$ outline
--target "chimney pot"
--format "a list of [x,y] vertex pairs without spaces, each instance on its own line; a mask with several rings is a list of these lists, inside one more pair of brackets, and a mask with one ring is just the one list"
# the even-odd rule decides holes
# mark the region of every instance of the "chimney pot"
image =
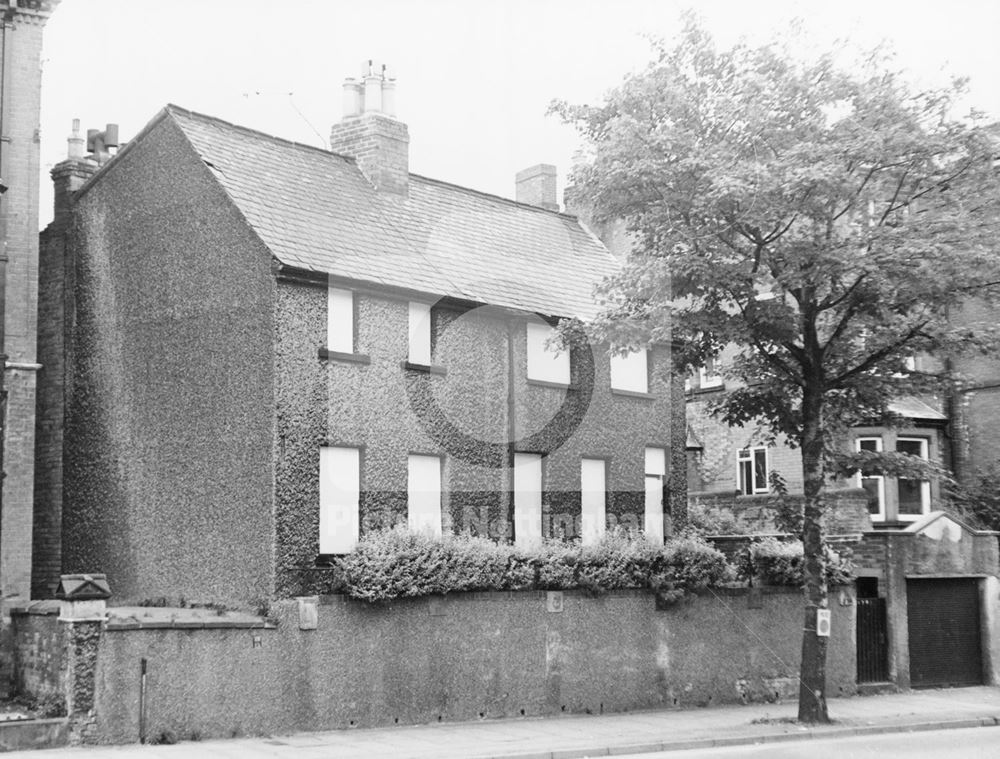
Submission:
[[391,79],[386,79],[382,81],[382,112],[387,116],[395,118],[395,81]]
[[344,119],[332,127],[330,137],[331,151],[355,158],[358,167],[372,184],[381,192],[407,197],[408,193],[408,154],[409,138],[407,126],[395,119],[395,81],[386,75],[387,68],[370,58],[363,66],[363,79],[360,83],[348,78],[344,85]]
[[363,111],[366,113],[378,113],[382,111],[382,82],[380,74],[372,73],[364,77],[364,102]]
[[556,211],[560,210],[557,198],[557,172],[555,166],[547,164],[538,164],[517,173],[516,178],[516,198],[517,202]]
[[348,78],[344,81],[343,88],[343,114],[344,118],[353,118],[359,116],[361,112],[361,86],[352,78]]
[[73,119],[71,135],[67,139],[68,146],[67,153],[67,159],[82,159],[85,153],[84,149],[86,140],[80,134],[80,119]]

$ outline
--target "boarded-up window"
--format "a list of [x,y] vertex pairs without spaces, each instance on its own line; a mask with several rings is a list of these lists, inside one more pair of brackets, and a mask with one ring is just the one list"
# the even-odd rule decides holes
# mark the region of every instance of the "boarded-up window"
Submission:
[[323,554],[340,554],[350,552],[359,540],[360,464],[360,450],[352,447],[321,447],[320,452],[320,474],[319,489],[320,503],[319,526],[319,552]]
[[407,482],[408,502],[408,525],[411,531],[424,533],[434,536],[440,536],[442,532],[441,505],[441,460],[438,456],[410,455],[408,459],[408,478]]
[[431,308],[429,304],[410,301],[409,306],[409,352],[408,359],[410,363],[422,365],[431,365]]
[[529,547],[538,543],[542,537],[542,458],[541,454],[517,453],[514,458],[514,515],[515,545],[523,547]]
[[647,352],[644,348],[624,355],[612,355],[610,359],[610,384],[613,389],[644,393],[648,392],[648,377]]
[[645,448],[645,498],[644,531],[647,538],[652,541],[662,543],[664,536],[663,521],[663,496],[666,471],[666,451],[662,448]]
[[354,353],[354,295],[352,291],[333,287],[328,287],[328,296],[327,349],[344,353]]
[[581,462],[581,538],[584,545],[596,543],[605,533],[606,527],[606,465],[604,459],[594,459],[584,458]]
[[547,346],[547,342],[554,334],[554,330],[547,325],[533,322],[528,322],[526,336],[527,364],[527,379],[564,384],[570,384],[570,356],[567,350],[555,350]]

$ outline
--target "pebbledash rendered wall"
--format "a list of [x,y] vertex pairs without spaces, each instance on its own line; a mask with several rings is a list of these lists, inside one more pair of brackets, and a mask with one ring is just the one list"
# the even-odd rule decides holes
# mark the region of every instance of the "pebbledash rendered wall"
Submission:
[[273,442],[273,351],[270,315],[274,294],[270,255],[257,240],[175,125],[164,119],[104,167],[77,199],[71,242],[77,279],[73,351],[75,373],[66,412],[62,572],[106,572],[118,598],[139,601],[160,597],[247,604],[266,602],[273,594],[272,446]]
[[[635,590],[595,598],[576,591],[550,597],[546,592],[462,594],[373,606],[335,595],[276,603],[270,622],[227,622],[228,616],[188,618],[192,610],[177,609],[173,618],[142,622],[143,609],[109,609],[110,617],[100,627],[92,680],[77,666],[73,681],[87,709],[71,709],[84,726],[87,742],[126,743],[139,740],[140,666],[146,660],[146,738],[180,740],[380,725],[699,706],[796,698],[803,596],[795,589],[717,590],[659,610],[653,595]],[[854,605],[844,605],[834,604],[827,670],[830,696],[855,693]],[[46,619],[55,636],[61,623],[53,615]]]
[[[271,600],[330,588],[318,563],[319,458],[322,445],[362,446],[362,531],[406,518],[407,454],[416,453],[444,456],[444,527],[504,537],[510,535],[508,445],[512,428],[520,451],[544,454],[545,534],[574,536],[579,529],[581,456],[607,460],[608,524],[642,525],[645,446],[666,448],[669,467],[679,466],[684,410],[669,374],[669,348],[651,350],[650,394],[615,394],[609,388],[609,359],[604,349],[586,350],[574,361],[574,386],[567,390],[530,384],[525,378],[525,317],[446,300],[434,308],[435,362],[445,369],[443,376],[407,369],[407,298],[419,295],[364,288],[357,289],[357,350],[370,358],[367,364],[320,357],[326,340],[327,277],[283,269],[266,250],[168,115],[131,142],[78,195],[68,245],[76,279],[72,378],[65,415],[64,498],[38,505],[39,511],[63,522],[62,572],[106,572],[117,603],[169,599],[255,608]],[[675,511],[684,509],[684,477],[672,477],[666,501]]]
[[[279,281],[276,326],[276,392],[278,453],[275,478],[279,597],[324,590],[324,570],[316,568],[319,529],[318,457],[320,445],[362,446],[362,531],[406,520],[407,455],[415,453],[443,456],[443,530],[511,538],[507,438],[518,440],[517,450],[545,454],[543,474],[543,535],[575,537],[580,525],[580,457],[604,458],[607,462],[607,524],[638,527],[644,522],[644,447],[663,447],[671,466],[672,435],[683,429],[683,406],[672,403],[668,348],[650,351],[650,393],[644,397],[610,391],[609,358],[600,347],[573,352],[573,383],[569,390],[532,384],[526,378],[525,320],[487,308],[468,309],[444,301],[433,309],[434,363],[444,374],[407,369],[407,298],[363,290],[356,291],[356,351],[368,357],[368,364],[318,358],[326,333],[326,283],[306,284]],[[515,411],[511,436],[509,355],[514,355],[513,388]],[[683,489],[683,477],[675,477],[668,490]]]

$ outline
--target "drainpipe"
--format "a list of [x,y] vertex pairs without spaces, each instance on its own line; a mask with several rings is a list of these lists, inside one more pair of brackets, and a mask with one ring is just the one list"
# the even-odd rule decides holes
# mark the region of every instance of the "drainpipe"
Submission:
[[516,429],[515,369],[515,349],[514,344],[517,319],[509,319],[507,324],[508,372],[507,423],[507,463],[508,509],[507,513],[508,523],[511,527],[511,533],[512,539],[516,539],[514,519],[514,472]]
[[[8,203],[4,196],[8,188],[0,184],[0,516],[3,512],[3,499],[5,472],[5,441],[7,413],[7,390],[5,385],[6,363],[5,309],[8,230]],[[7,32],[13,10],[6,11],[0,21],[0,181],[3,176],[6,139],[4,133],[5,124],[6,82],[9,70],[8,61]]]

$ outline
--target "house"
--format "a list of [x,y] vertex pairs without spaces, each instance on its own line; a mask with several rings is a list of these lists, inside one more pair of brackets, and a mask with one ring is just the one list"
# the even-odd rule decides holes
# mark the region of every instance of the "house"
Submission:
[[[710,402],[727,388],[721,368],[726,359],[724,352],[719,360],[697,370],[687,379],[685,387],[689,441],[688,491],[696,500],[712,494],[747,496],[767,496],[775,494],[772,473],[779,475],[790,494],[802,494],[802,466],[799,452],[780,439],[771,443],[753,427],[730,427],[709,414]],[[888,408],[894,423],[853,427],[843,444],[849,450],[896,451],[948,466],[951,460],[948,418],[942,411],[940,400],[907,396],[895,400]],[[914,480],[885,476],[859,477],[836,484],[841,489],[863,488],[866,492],[867,508],[874,527],[904,527],[932,511],[941,501],[941,484],[933,480]]]
[[39,144],[38,133],[41,97],[41,49],[44,28],[59,0],[0,0],[0,181],[0,370],[0,471],[0,563],[0,596],[3,600],[2,616],[6,619],[8,604],[29,599],[32,558],[32,515],[35,474],[34,457],[36,386],[40,366],[36,357],[37,313]]
[[37,520],[60,528],[41,541],[52,549],[35,562],[37,590],[52,588],[59,572],[106,572],[117,602],[180,598],[251,606],[327,588],[329,557],[346,552],[368,531],[402,522],[435,535],[467,531],[525,544],[553,535],[592,541],[615,524],[661,539],[684,504],[683,390],[671,382],[669,345],[614,357],[601,344],[562,349],[549,341],[558,318],[595,314],[592,287],[617,265],[606,249],[575,217],[557,211],[554,170],[544,165],[519,174],[517,202],[409,173],[407,127],[393,115],[394,82],[369,61],[362,80],[345,82],[345,119],[332,127],[330,151],[298,144],[168,105],[129,144],[115,150],[114,128],[93,134],[85,156],[82,136],[71,137],[69,158],[54,169],[57,218],[43,236],[46,341],[39,344],[46,372],[49,425],[41,447],[56,462],[36,504]]

